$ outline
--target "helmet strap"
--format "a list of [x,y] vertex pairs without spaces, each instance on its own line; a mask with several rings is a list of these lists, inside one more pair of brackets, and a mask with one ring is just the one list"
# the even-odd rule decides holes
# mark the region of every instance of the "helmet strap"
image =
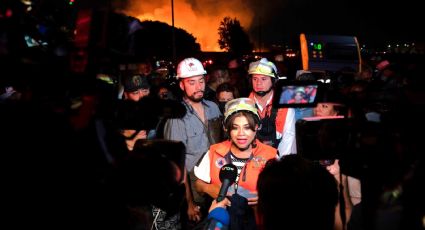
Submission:
[[270,87],[268,90],[264,91],[254,91],[255,94],[261,97],[263,97],[270,92],[271,92],[271,91],[273,87]]

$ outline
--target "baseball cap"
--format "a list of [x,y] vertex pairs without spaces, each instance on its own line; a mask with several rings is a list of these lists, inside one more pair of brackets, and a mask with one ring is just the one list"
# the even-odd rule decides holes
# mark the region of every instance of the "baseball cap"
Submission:
[[129,76],[124,78],[123,81],[124,91],[127,92],[131,92],[135,91],[139,89],[146,89],[150,88],[150,86],[146,77],[142,77],[141,75],[131,75]]

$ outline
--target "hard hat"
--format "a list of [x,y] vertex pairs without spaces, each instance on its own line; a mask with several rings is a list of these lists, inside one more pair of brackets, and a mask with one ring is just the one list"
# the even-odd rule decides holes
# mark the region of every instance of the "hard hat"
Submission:
[[204,68],[202,64],[198,59],[192,58],[186,58],[179,63],[177,69],[177,79],[193,77],[194,76],[204,75],[207,73]]
[[304,94],[305,92],[304,87],[299,87],[297,88],[296,88],[295,92],[299,92]]
[[250,63],[249,67],[248,74],[259,74],[269,76],[275,78],[277,77],[277,69],[275,65],[271,62],[264,58],[260,59],[260,60]]
[[257,109],[253,100],[249,98],[238,98],[230,101],[226,103],[225,107],[224,118],[224,122],[226,122],[229,117],[233,114],[240,111],[247,111],[253,113],[258,120],[260,120]]

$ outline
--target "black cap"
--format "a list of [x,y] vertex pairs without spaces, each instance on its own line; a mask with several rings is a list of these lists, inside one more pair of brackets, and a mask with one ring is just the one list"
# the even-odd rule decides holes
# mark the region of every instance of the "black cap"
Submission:
[[139,89],[146,89],[150,88],[150,86],[146,77],[142,77],[141,75],[129,75],[131,76],[124,77],[123,81],[124,91],[127,92],[131,92],[135,91]]

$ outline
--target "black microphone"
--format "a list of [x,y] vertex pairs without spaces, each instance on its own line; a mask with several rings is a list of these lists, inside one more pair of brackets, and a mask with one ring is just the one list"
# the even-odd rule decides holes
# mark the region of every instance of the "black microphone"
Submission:
[[219,177],[222,184],[217,198],[217,202],[219,202],[223,200],[226,196],[228,189],[235,181],[237,176],[237,168],[235,165],[231,164],[225,164],[220,170]]

